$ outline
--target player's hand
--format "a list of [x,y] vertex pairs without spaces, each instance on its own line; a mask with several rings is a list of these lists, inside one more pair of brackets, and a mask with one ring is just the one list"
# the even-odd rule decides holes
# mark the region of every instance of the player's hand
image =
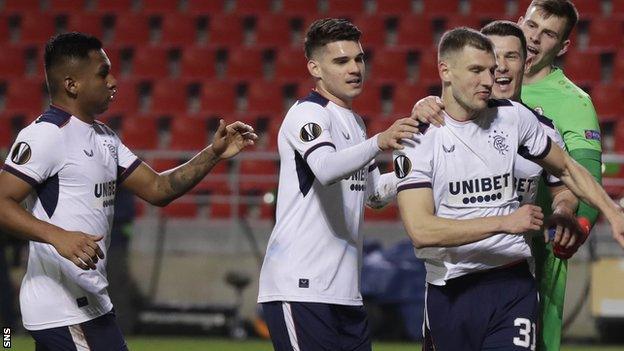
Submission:
[[439,97],[435,96],[428,96],[418,101],[414,106],[411,113],[411,118],[415,119],[423,123],[433,124],[434,126],[439,127],[445,124],[443,115],[444,105],[442,101]]
[[74,231],[59,231],[59,233],[54,235],[54,241],[51,243],[61,256],[73,262],[75,265],[84,270],[92,269],[96,270],[96,263],[105,257],[103,252],[97,243],[102,240],[103,236],[96,236]]
[[521,208],[506,216],[504,223],[504,231],[511,234],[523,234],[530,231],[540,230],[543,223],[544,216],[540,207],[533,205],[523,205]]
[[419,132],[418,125],[419,127],[419,122],[409,117],[396,120],[388,129],[378,135],[377,143],[380,149],[385,151],[388,150],[400,150],[404,148],[400,143],[400,139],[409,139]]
[[613,238],[619,243],[622,248],[624,248],[624,214],[619,210],[616,215],[609,219],[612,231]]
[[230,158],[236,155],[246,147],[254,144],[258,137],[251,126],[239,121],[233,123],[226,126],[225,122],[221,119],[219,122],[219,126],[215,134],[212,146],[214,152],[219,158],[224,159]]
[[571,214],[566,214],[558,213],[550,216],[547,221],[547,225],[545,231],[546,241],[552,240],[553,246],[553,254],[560,259],[570,259],[578,249],[586,240],[589,235],[591,225],[588,219],[581,217],[577,218]]

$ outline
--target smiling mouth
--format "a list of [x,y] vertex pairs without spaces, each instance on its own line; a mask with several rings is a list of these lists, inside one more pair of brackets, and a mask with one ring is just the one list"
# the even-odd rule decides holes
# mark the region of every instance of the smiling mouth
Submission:
[[499,85],[508,85],[511,83],[512,79],[509,77],[500,77],[495,79],[495,83]]
[[536,48],[532,46],[527,46],[527,50],[530,54],[535,55],[537,55],[539,52],[540,51]]
[[348,84],[360,84],[362,81],[361,77],[357,77],[359,78],[356,78],[348,80],[347,81]]

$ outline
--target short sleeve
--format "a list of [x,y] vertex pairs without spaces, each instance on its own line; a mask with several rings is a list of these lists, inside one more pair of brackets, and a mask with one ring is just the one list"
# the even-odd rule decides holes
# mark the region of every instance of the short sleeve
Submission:
[[550,150],[551,144],[551,140],[545,132],[534,112],[523,105],[515,104],[518,110],[518,154],[519,154],[526,159],[533,160],[544,158]]
[[433,181],[433,159],[432,138],[428,135],[424,137],[418,142],[414,140],[403,140],[401,145],[405,146],[403,150],[395,151],[393,155],[395,176],[398,178],[397,185],[397,192],[410,189],[419,188],[431,188]]
[[331,147],[335,149],[331,136],[331,123],[329,113],[323,106],[309,102],[303,102],[291,109],[285,118],[282,130],[282,132],[289,144],[306,160],[309,154],[321,147]]
[[3,169],[27,182],[34,187],[42,183],[59,172],[63,168],[65,157],[65,147],[60,129],[55,125],[48,123],[33,123],[21,131],[18,135],[6,159]]
[[117,179],[118,183],[122,183],[142,162],[135,154],[120,141],[119,140],[118,147],[118,166]]
[[582,98],[580,96],[571,101],[562,103],[560,107],[560,116],[565,116],[565,118],[559,118],[556,125],[562,136],[568,151],[572,151],[580,149],[585,149],[601,151],[601,133],[595,109],[590,99],[587,97]]

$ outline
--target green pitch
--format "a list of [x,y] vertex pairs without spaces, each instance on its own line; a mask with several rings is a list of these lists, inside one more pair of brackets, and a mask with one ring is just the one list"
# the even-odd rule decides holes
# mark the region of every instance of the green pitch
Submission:
[[[173,351],[177,350],[192,351],[271,351],[273,350],[269,342],[263,341],[255,341],[237,342],[220,339],[160,337],[131,337],[127,339],[131,351]],[[396,343],[389,343],[373,342],[373,349],[377,351],[417,351],[421,349],[420,344]],[[30,337],[24,336],[20,336],[12,338],[12,350],[27,351],[34,351],[34,343]],[[586,346],[565,346],[560,350],[565,351],[611,351],[622,350],[622,347],[612,346],[608,347]]]

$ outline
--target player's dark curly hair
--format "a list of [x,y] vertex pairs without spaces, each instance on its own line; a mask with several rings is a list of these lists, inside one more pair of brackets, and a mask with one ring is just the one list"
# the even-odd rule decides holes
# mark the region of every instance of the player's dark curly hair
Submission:
[[346,19],[327,18],[315,21],[309,28],[306,34],[304,45],[306,58],[310,58],[315,50],[328,44],[329,43],[337,41],[359,41],[361,34],[360,30],[356,26]]
[[68,59],[87,59],[90,51],[102,49],[102,44],[100,40],[93,36],[87,34],[76,32],[59,34],[53,37],[46,43],[44,59],[45,69],[47,71],[56,66],[63,63]]
[[525,36],[521,28],[517,24],[510,21],[502,20],[498,20],[490,23],[483,27],[480,32],[485,35],[488,36],[492,35],[497,36],[512,36],[516,37],[520,40],[521,44],[521,53],[523,54],[523,58],[527,58],[527,45]]
[[460,27],[448,31],[443,34],[438,47],[438,59],[447,57],[450,54],[461,51],[464,47],[469,46],[481,50],[487,51],[494,54],[494,46],[491,40],[479,32],[473,29],[465,27]]
[[527,11],[534,6],[543,11],[544,17],[548,18],[551,16],[561,17],[566,19],[566,24],[561,41],[562,42],[568,39],[573,29],[578,21],[579,16],[578,11],[572,1],[568,0],[533,0],[529,6]]

